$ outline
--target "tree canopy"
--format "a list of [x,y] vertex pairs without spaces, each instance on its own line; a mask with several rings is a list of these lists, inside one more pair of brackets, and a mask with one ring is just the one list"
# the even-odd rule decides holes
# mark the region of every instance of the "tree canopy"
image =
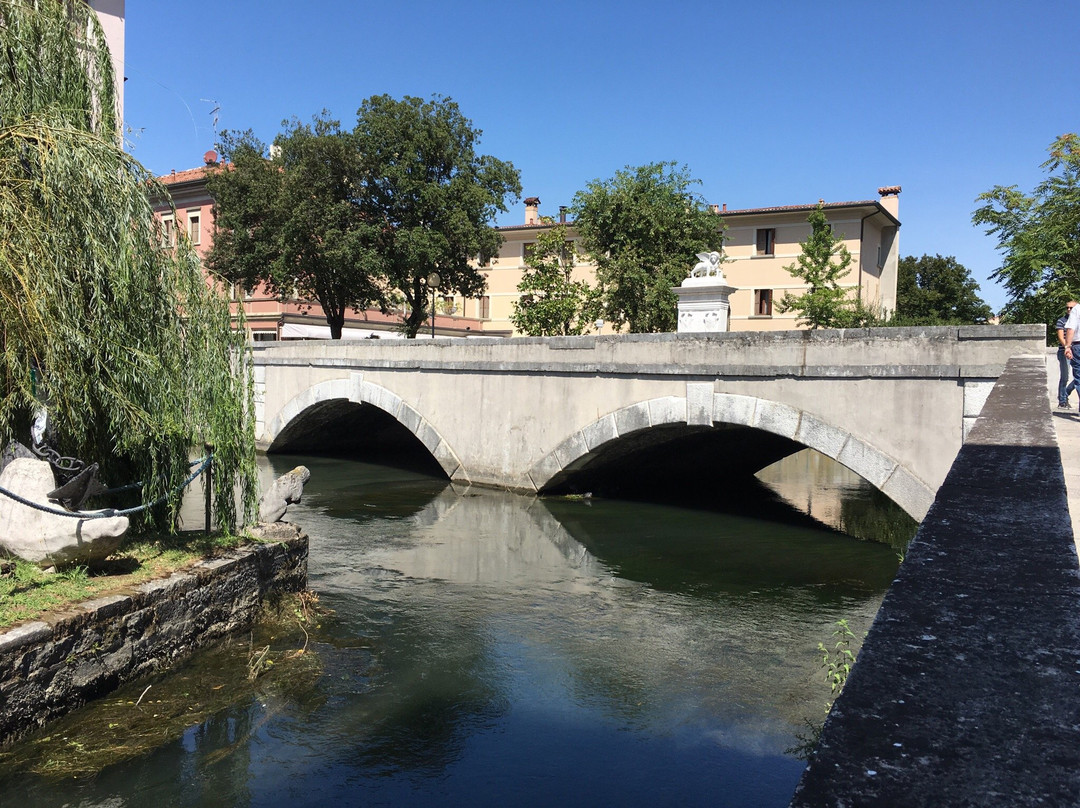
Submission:
[[723,223],[690,188],[699,182],[691,177],[687,168],[668,161],[620,170],[609,180],[594,180],[575,196],[570,208],[584,248],[596,265],[596,278],[601,314],[617,328],[628,325],[630,332],[661,332],[677,330],[677,299],[672,289],[683,281],[696,262],[697,253],[723,250]]
[[555,336],[580,335],[592,327],[593,317],[591,308],[593,293],[589,284],[583,281],[575,281],[572,276],[575,252],[573,242],[567,238],[567,225],[559,224],[538,234],[536,243],[525,259],[527,267],[517,288],[523,295],[515,304],[511,319],[516,328],[531,336]]
[[[235,370],[243,364],[242,338],[232,331],[227,299],[205,281],[195,252],[185,242],[175,249],[164,246],[149,197],[168,198],[166,190],[120,147],[111,61],[100,25],[87,4],[39,0],[0,0],[0,53],[4,53],[0,91],[0,375],[0,438],[27,440],[28,419],[41,406],[47,407],[53,447],[62,454],[100,463],[100,476],[108,486],[143,481],[142,498],[153,500],[186,479],[191,448],[214,443],[217,490],[214,505],[220,525],[233,527],[237,519],[233,485],[241,485],[243,513],[252,513],[255,499],[253,409],[249,377]],[[161,509],[145,512],[135,526],[172,525],[171,514]]]
[[978,296],[979,287],[969,270],[952,257],[922,255],[919,259],[909,255],[900,259],[898,270],[896,310],[890,324],[895,325],[954,325],[986,323],[993,314],[991,307]]
[[228,163],[208,176],[207,189],[215,201],[215,236],[207,261],[209,268],[250,289],[263,282],[272,295],[318,301],[335,340],[340,338],[348,308],[386,307],[387,300],[382,259],[375,249],[380,227],[362,212],[354,183],[360,171],[360,158],[350,136],[325,111],[308,125],[286,120],[270,151],[250,132],[222,132],[219,148]]
[[520,195],[519,173],[511,164],[474,151],[481,134],[450,99],[393,98],[382,95],[368,98],[358,110],[355,129],[348,133],[324,111],[308,125],[288,121],[270,151],[250,132],[224,133],[218,147],[229,163],[207,181],[216,205],[215,238],[209,265],[227,277],[252,286],[262,281],[277,295],[316,301],[322,306],[333,338],[340,338],[347,310],[377,306],[386,311],[394,299],[405,298],[407,313],[401,329],[413,338],[429,314],[429,278],[439,275],[439,288],[475,298],[486,289],[486,280],[473,263],[494,256],[502,239],[492,225],[497,211],[506,211],[507,198]]
[[1080,138],[1075,132],[1059,136],[1049,147],[1049,158],[1041,165],[1049,176],[1027,195],[1014,186],[997,186],[978,196],[977,201],[983,203],[973,214],[973,223],[985,226],[986,232],[997,237],[999,250],[1003,253],[1003,264],[990,276],[1005,285],[1009,298],[1002,313],[1002,320],[1010,322],[1053,322],[1068,299],[1080,297]]
[[360,166],[353,182],[362,217],[377,230],[373,250],[378,254],[387,286],[402,293],[409,309],[402,327],[407,337],[414,337],[426,320],[430,290],[426,280],[437,272],[441,288],[468,297],[480,296],[486,287],[486,279],[474,263],[485,263],[497,253],[503,237],[492,227],[496,213],[507,210],[507,198],[517,200],[521,191],[519,172],[508,162],[475,152],[481,133],[451,99],[434,96],[430,101],[408,96],[398,100],[382,95],[367,99],[359,109],[353,139]]

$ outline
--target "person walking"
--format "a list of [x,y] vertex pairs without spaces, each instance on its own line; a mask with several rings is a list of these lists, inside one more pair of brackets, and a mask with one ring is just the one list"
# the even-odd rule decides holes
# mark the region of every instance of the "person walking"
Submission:
[[1080,306],[1075,305],[1075,301],[1069,301],[1073,303],[1065,322],[1062,342],[1064,343],[1064,355],[1071,365],[1075,390],[1076,380],[1080,379]]
[[1065,333],[1067,321],[1073,309],[1077,304],[1076,300],[1071,300],[1066,303],[1067,313],[1055,322],[1056,335],[1059,342],[1057,352],[1059,367],[1058,400],[1058,408],[1069,409],[1069,395],[1077,386],[1077,375],[1073,371],[1071,381],[1069,380],[1070,372],[1070,362],[1066,355],[1066,338]]

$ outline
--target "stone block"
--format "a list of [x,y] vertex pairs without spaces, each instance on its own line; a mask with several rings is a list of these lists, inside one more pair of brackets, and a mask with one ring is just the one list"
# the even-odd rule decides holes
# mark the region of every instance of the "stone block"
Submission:
[[687,424],[687,403],[685,398],[669,396],[661,398],[653,399],[648,402],[651,426],[657,426],[665,424]]
[[881,489],[885,494],[915,519],[921,521],[925,516],[934,500],[935,494],[927,485],[901,466],[897,466]]
[[386,412],[392,416],[398,419],[403,403],[400,397],[383,387],[368,383],[364,383],[360,392],[360,399]]
[[[461,463],[457,457],[445,441],[440,440],[432,455],[451,479],[455,478],[461,468]],[[463,479],[468,480],[467,475]]]
[[422,418],[417,410],[403,403],[398,414],[398,419],[407,429],[416,434],[420,428]]
[[713,414],[714,422],[721,423],[750,426],[754,424],[758,399],[754,397],[724,393],[715,393],[713,399]]
[[713,422],[713,403],[714,383],[687,382],[686,387],[686,422],[690,425],[698,425],[711,426]]
[[348,378],[336,379],[325,383],[319,387],[324,393],[322,400],[344,399],[348,400],[353,392],[353,386]]
[[756,410],[754,426],[774,434],[794,439],[799,427],[801,411],[791,406],[772,401],[760,400]]
[[565,469],[571,469],[581,465],[583,458],[589,454],[589,448],[581,432],[575,432],[565,440],[556,448],[555,453],[558,457],[561,466]]
[[426,420],[422,420],[414,433],[428,451],[434,454],[441,440],[441,438],[433,427]]
[[616,425],[614,415],[607,415],[582,429],[581,432],[589,451],[593,451],[599,447],[617,438],[619,434]]
[[804,412],[800,420],[799,427],[794,437],[799,442],[829,457],[836,459],[842,450],[845,443],[849,436],[847,432],[825,423],[814,416]]
[[528,474],[535,490],[539,491],[558,474],[562,471],[562,466],[557,454],[557,452],[552,452],[543,458],[531,468]]
[[853,437],[849,437],[842,450],[836,459],[844,465],[861,476],[875,486],[881,488],[892,473],[897,464],[888,457],[873,449],[861,441]]
[[624,436],[643,429],[647,429],[652,425],[648,402],[643,402],[620,409],[614,413],[615,424],[619,435]]

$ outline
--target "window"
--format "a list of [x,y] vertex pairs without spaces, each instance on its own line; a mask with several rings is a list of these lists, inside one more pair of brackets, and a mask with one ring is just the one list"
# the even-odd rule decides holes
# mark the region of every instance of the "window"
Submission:
[[192,245],[199,245],[201,241],[200,214],[200,210],[192,210],[188,212],[188,235]]
[[480,319],[490,319],[490,296],[485,295],[479,298],[479,313],[478,315]]
[[523,245],[522,255],[523,261],[527,262],[530,257],[534,254],[536,247],[536,242],[525,242]]
[[175,246],[176,242],[175,221],[173,215],[167,215],[162,217],[161,226],[161,231],[162,237],[161,246],[166,247],[171,247]]
[[253,341],[259,342],[260,341],[277,341],[277,332],[273,330],[253,330],[252,335]]
[[765,317],[772,317],[773,290],[769,289],[760,289],[755,291],[755,305],[754,316]]
[[775,242],[775,228],[768,228],[766,229],[757,229],[756,234],[756,255],[773,255]]

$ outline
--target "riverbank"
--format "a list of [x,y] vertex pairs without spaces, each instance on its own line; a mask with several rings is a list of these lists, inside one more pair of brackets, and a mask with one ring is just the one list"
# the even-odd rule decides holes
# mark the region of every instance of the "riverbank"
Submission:
[[28,733],[139,676],[156,671],[225,636],[248,629],[257,619],[265,599],[306,588],[308,540],[295,525],[279,523],[259,527],[255,542],[195,562],[168,575],[139,583],[135,577],[95,594],[92,599],[55,609],[0,632],[0,747],[4,747]]

